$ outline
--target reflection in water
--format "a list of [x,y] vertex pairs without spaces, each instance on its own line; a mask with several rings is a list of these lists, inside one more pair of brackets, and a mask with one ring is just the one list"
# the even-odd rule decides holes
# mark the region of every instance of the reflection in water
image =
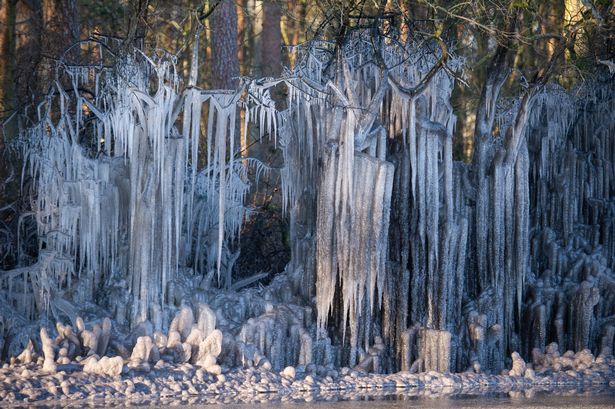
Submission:
[[606,387],[572,388],[561,387],[540,389],[510,390],[506,393],[496,389],[490,391],[486,388],[465,390],[450,388],[442,388],[438,390],[418,389],[409,389],[402,392],[393,388],[376,390],[325,392],[298,392],[285,395],[274,393],[258,393],[239,395],[210,395],[138,400],[100,401],[102,402],[89,401],[37,404],[36,408],[62,409],[67,408],[91,408],[115,406],[140,408],[177,406],[189,409],[226,409],[230,408],[243,409],[253,408],[260,409],[306,409],[310,408],[325,409],[343,409],[358,408],[368,409],[441,408],[521,408],[525,409],[538,408],[615,408],[615,389]]

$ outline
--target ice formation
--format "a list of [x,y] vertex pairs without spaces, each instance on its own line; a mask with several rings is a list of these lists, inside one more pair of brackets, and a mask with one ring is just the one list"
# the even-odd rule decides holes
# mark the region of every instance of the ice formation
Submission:
[[[613,82],[597,82],[574,94],[553,86],[528,90],[505,112],[496,111],[501,73],[497,73],[483,123],[478,123],[475,157],[471,164],[452,161],[452,134],[455,118],[449,102],[453,84],[450,70],[462,63],[452,55],[393,44],[380,43],[375,49],[363,34],[351,35],[336,55],[328,43],[301,49],[294,80],[289,81],[289,106],[281,136],[287,165],[283,180],[291,222],[292,261],[288,268],[297,288],[306,298],[315,295],[318,326],[327,325],[336,345],[343,344],[340,361],[353,365],[375,339],[382,337],[387,348],[382,360],[385,370],[477,370],[498,372],[508,365],[510,352],[518,351],[528,358],[532,347],[543,348],[550,341],[558,341],[562,347],[578,351],[588,346],[597,352],[602,336],[609,356],[613,308],[613,179],[614,175],[613,134]],[[395,172],[382,180],[365,170],[365,159],[390,165]],[[366,209],[377,203],[385,212],[380,214],[365,223]],[[449,68],[429,77],[432,68],[446,55]],[[385,235],[372,250],[368,242],[384,229]],[[491,128],[497,118],[499,134],[492,137]],[[354,147],[354,158],[349,160],[348,147]],[[382,59],[389,70],[373,62]],[[382,254],[387,258],[382,265],[377,261]],[[387,77],[390,87],[381,88]]]
[[[38,106],[38,124],[23,131],[22,138],[27,176],[32,178],[35,197],[33,216],[38,226],[39,260],[33,265],[12,270],[2,277],[10,303],[28,318],[48,309],[57,317],[74,318],[74,313],[65,298],[78,305],[104,295],[96,292],[109,283],[120,291],[127,287],[122,304],[115,307],[115,320],[132,326],[149,319],[158,330],[169,324],[163,317],[164,306],[177,294],[168,294],[174,290],[180,266],[192,268],[196,277],[205,276],[203,286],[212,286],[219,282],[228,287],[232,285],[232,242],[236,238],[245,215],[244,198],[249,188],[244,165],[235,159],[235,123],[241,91],[202,91],[192,86],[180,95],[179,82],[171,57],[163,56],[155,61],[136,53],[113,69],[67,67],[64,78],[57,79],[51,95]],[[206,158],[199,158],[199,141],[202,137],[202,128],[206,128]],[[95,85],[98,92],[94,97],[82,95],[79,87]],[[255,117],[268,117],[266,108]],[[261,173],[263,166],[253,161]],[[67,81],[71,91],[65,91]]]
[[[31,181],[34,219],[38,228],[38,261],[0,274],[3,326],[24,322],[47,310],[57,323],[56,330],[42,329],[33,346],[26,337],[11,339],[8,350],[22,362],[30,362],[43,350],[42,364],[49,372],[78,361],[88,373],[99,374],[140,373],[171,365],[199,367],[199,376],[224,374],[229,368],[256,368],[314,384],[314,376],[331,377],[343,365],[357,372],[499,372],[509,367],[511,376],[533,379],[544,368],[587,365],[588,355],[612,356],[615,331],[615,154],[614,85],[597,77],[572,93],[552,85],[530,90],[503,109],[496,89],[481,109],[472,163],[453,161],[453,132],[456,119],[450,101],[454,81],[451,72],[462,68],[463,62],[435,40],[420,44],[374,43],[368,31],[356,30],[339,45],[317,40],[296,49],[296,65],[280,79],[242,80],[239,90],[200,90],[193,73],[183,91],[171,56],[146,57],[138,52],[110,68],[70,66],[38,108],[38,122],[21,132],[25,158],[24,187]],[[283,207],[290,217],[291,263],[266,286],[253,286],[264,274],[236,279],[233,270],[249,187],[246,166],[255,166],[257,175],[268,170],[256,160],[236,157],[238,132],[250,122],[276,139],[284,154],[282,173]],[[289,91],[285,110],[277,112],[268,91],[282,81]],[[99,314],[84,315],[93,301],[109,310]],[[94,96],[78,92],[83,84],[95,85]],[[244,110],[246,122],[239,125],[239,110]]]
[[[348,333],[350,348],[343,359],[353,365],[376,337],[383,337],[389,346],[401,346],[403,334],[411,322],[419,322],[431,330],[421,331],[421,350],[435,349],[430,358],[422,360],[427,369],[448,370],[449,346],[438,338],[450,338],[451,316],[463,294],[463,289],[453,283],[463,276],[468,224],[460,196],[453,191],[452,132],[455,119],[449,102],[453,81],[443,70],[433,77],[421,95],[400,91],[399,79],[403,79],[403,89],[418,86],[441,55],[415,48],[408,59],[404,50],[384,43],[380,51],[385,64],[394,68],[387,72],[373,63],[375,53],[371,43],[359,34],[346,43],[337,60],[333,79],[323,79],[322,62],[330,53],[323,44],[306,50],[297,68],[299,81],[291,82],[290,111],[286,120],[293,123],[282,136],[288,172],[283,181],[291,214],[293,249],[292,268],[301,271],[304,295],[309,296],[314,282],[319,326],[333,322],[342,335]],[[391,359],[401,358],[403,348],[395,347],[399,355],[384,354],[383,368],[390,370],[398,366]],[[327,95],[327,86],[335,91]],[[460,63],[451,58],[452,66]],[[442,363],[435,357],[442,354]]]

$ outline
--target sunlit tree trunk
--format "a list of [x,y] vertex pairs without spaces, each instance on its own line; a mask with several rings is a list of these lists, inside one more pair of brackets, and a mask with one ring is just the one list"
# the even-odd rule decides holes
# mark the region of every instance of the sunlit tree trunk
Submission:
[[543,3],[540,9],[541,15],[544,17],[540,25],[541,34],[546,38],[542,42],[543,46],[541,47],[539,52],[543,52],[546,58],[550,59],[556,51],[557,40],[552,35],[561,35],[562,21],[565,17],[565,4],[561,4],[561,2],[552,0]]
[[[582,9],[582,4],[581,0],[564,0],[564,26],[571,30],[583,20]],[[574,58],[574,54],[584,51],[582,50],[583,40],[580,32],[575,38],[573,45],[567,48],[566,57],[569,59]]]
[[238,0],[236,5],[238,33],[237,34],[239,48],[238,49],[238,56],[241,75],[247,75],[250,69],[249,54],[246,41],[249,39],[250,35],[246,35],[249,29],[249,19],[245,12],[247,7],[247,0]]
[[582,8],[581,0],[565,0],[564,3],[565,9],[565,13],[564,15],[566,24],[574,24],[579,22],[582,18],[581,8]]
[[252,66],[252,75],[259,76],[262,74],[262,31],[263,9],[263,0],[249,0],[251,17],[252,33],[252,41],[250,45],[252,56],[251,60]]
[[[281,20],[281,36],[285,45],[296,45],[300,43],[302,35],[306,36],[306,26],[305,22],[306,6],[305,1],[298,1],[291,4],[284,4],[284,11]],[[294,63],[294,57],[292,53],[288,52],[289,49],[285,49],[282,55],[284,63],[292,67]]]

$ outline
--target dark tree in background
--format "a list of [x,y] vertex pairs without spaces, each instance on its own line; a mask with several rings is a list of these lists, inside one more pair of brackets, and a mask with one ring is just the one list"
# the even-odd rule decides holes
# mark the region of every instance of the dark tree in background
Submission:
[[239,75],[239,66],[237,42],[237,16],[235,4],[232,0],[222,0],[215,7],[210,17],[211,41],[211,59],[210,63],[212,68],[211,75],[211,84],[214,89],[233,89],[237,84],[237,78]]
[[282,65],[281,56],[281,33],[280,28],[281,8],[277,1],[267,0],[263,2],[263,16],[262,39],[262,72],[263,76],[277,76],[280,74]]
[[[10,0],[0,0],[0,30],[0,107],[5,108],[11,106],[11,93],[12,83],[11,74],[12,66],[10,57],[13,52],[14,40],[10,37],[14,36],[13,30],[15,17],[14,12],[14,1]],[[2,118],[1,113],[0,118]],[[2,142],[0,142],[1,147]]]
[[66,48],[80,38],[79,18],[77,4],[77,0],[43,0],[41,4],[43,29],[41,37],[42,41],[42,49],[44,54],[52,58],[58,58]]

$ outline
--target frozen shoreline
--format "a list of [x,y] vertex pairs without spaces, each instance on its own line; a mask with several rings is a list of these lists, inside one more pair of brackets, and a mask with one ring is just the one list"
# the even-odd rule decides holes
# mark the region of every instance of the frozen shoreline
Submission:
[[429,397],[460,395],[480,395],[505,393],[529,396],[536,392],[546,391],[565,394],[578,390],[582,390],[591,394],[615,389],[615,360],[607,359],[580,370],[569,369],[556,372],[549,370],[536,374],[532,379],[520,376],[490,375],[473,373],[443,374],[432,372],[414,374],[403,372],[388,375],[365,373],[344,368],[338,372],[316,367],[307,372],[298,366],[295,376],[285,371],[278,373],[260,368],[234,369],[219,375],[210,374],[191,364],[173,365],[161,364],[147,372],[129,370],[118,376],[99,375],[83,372],[78,364],[58,365],[58,372],[53,374],[47,373],[37,363],[6,365],[0,370],[0,401],[5,404],[42,403],[108,402],[112,400],[160,402],[166,400],[181,400],[187,403],[252,403],[258,401],[285,401],[346,400],[359,396],[372,397],[391,395],[403,395]]

